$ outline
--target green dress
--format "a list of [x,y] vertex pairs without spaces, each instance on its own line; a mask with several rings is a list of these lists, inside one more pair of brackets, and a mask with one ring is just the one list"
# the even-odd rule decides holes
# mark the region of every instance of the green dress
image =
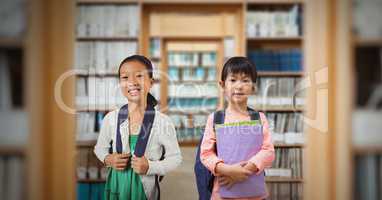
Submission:
[[[105,188],[105,199],[108,200],[146,200],[146,197],[142,183],[139,175],[133,171],[129,161],[129,163],[125,170],[121,171],[113,169],[114,168],[109,168],[108,176]],[[130,148],[131,152],[135,152],[134,151],[138,137],[138,135],[130,135],[129,140]]]

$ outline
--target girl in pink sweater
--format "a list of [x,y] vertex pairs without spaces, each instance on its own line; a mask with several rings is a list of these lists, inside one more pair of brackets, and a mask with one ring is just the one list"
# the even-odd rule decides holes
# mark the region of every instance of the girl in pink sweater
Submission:
[[[256,176],[257,184],[250,186],[254,190],[262,190],[257,193],[236,192],[236,193],[244,193],[237,196],[230,196],[229,199],[249,199],[254,200],[267,198],[267,193],[265,188],[264,169],[271,166],[275,156],[267,119],[263,113],[258,113],[260,119],[256,122],[251,120],[250,110],[247,105],[248,97],[254,93],[257,76],[256,68],[246,57],[232,57],[224,64],[220,84],[224,91],[224,95],[228,103],[228,105],[224,111],[224,126],[228,129],[217,131],[218,127],[214,124],[213,113],[208,118],[201,146],[200,157],[202,162],[215,176],[211,199],[216,200],[225,199],[224,195],[231,190],[243,189],[245,184]],[[237,163],[225,163],[231,158],[223,159],[224,155],[218,155],[219,150],[217,147],[226,151],[235,155],[238,149],[243,148],[245,141],[235,144],[230,143],[228,148],[226,144],[231,141],[221,141],[219,145],[226,145],[222,147],[217,144],[218,138],[216,132],[222,135],[225,130],[234,129],[238,132],[243,133],[243,130],[237,128],[241,126],[251,134],[255,130],[259,130],[258,133],[254,133],[253,137],[257,137],[259,141],[257,147],[253,147],[253,151],[249,146],[250,151],[242,154],[249,154],[239,156],[245,158]],[[251,125],[261,127],[257,129],[251,129]],[[250,138],[252,136],[245,136],[244,132],[244,137]],[[244,184],[242,188],[241,184]],[[224,188],[224,191],[220,190]]]

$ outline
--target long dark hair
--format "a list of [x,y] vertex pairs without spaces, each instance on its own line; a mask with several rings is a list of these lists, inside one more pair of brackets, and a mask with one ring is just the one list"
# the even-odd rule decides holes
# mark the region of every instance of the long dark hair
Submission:
[[[120,77],[120,72],[122,65],[129,62],[134,62],[132,61],[138,62],[144,65],[145,66],[149,76],[152,80],[153,76],[153,68],[152,64],[150,60],[144,56],[140,55],[134,55],[127,57],[124,59],[122,61],[119,66],[118,73],[118,77]],[[147,105],[150,105],[154,107],[158,104],[158,102],[152,94],[148,93],[147,100]]]

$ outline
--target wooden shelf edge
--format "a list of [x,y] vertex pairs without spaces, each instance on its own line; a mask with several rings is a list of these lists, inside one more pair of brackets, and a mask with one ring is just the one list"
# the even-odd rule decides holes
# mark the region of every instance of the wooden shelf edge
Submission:
[[144,4],[178,4],[182,5],[187,4],[225,4],[243,4],[245,0],[192,0],[188,1],[180,0],[142,0],[140,1]]
[[382,46],[382,38],[366,38],[358,37],[354,37],[353,41],[353,45],[363,47],[371,47],[376,46],[378,47]]
[[24,45],[24,41],[23,43],[22,39],[16,38],[0,38],[0,48],[22,48]]
[[199,141],[195,140],[191,140],[193,141],[183,141],[179,142],[179,146],[184,147],[197,147],[195,146],[199,145]]
[[93,147],[95,146],[97,141],[96,140],[93,140],[89,141],[76,141],[76,146],[79,147]]
[[80,183],[104,183],[107,181],[103,179],[77,179],[77,182]]
[[303,144],[287,144],[275,143],[274,146],[276,148],[303,148],[306,146]]
[[266,177],[266,182],[269,183],[303,183],[303,179],[302,178],[298,178],[276,177]]
[[140,2],[140,0],[78,0],[75,2],[79,5],[84,5],[101,4],[136,4]]
[[0,156],[16,156],[23,157],[27,154],[26,153],[25,147],[13,146],[8,146],[10,147],[4,146],[2,147],[0,147]]
[[248,42],[255,41],[259,41],[257,42],[266,41],[276,41],[280,42],[285,41],[291,42],[290,41],[302,42],[303,40],[303,36],[293,36],[277,37],[248,37],[248,35],[246,39]]
[[296,77],[300,77],[305,76],[305,73],[303,72],[298,72],[284,71],[286,72],[282,71],[259,71],[258,74],[259,77],[273,76],[278,77],[289,77],[291,76]]
[[247,3],[252,4],[301,4],[305,2],[307,0],[246,0]]
[[352,151],[357,155],[374,154],[382,154],[382,146],[353,146]]

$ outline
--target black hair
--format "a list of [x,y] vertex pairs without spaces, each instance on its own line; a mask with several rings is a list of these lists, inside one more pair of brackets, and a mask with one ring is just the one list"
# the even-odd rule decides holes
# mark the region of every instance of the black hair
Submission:
[[128,62],[138,62],[144,65],[145,66],[147,71],[148,71],[150,79],[151,78],[153,78],[153,68],[152,64],[150,60],[144,56],[140,55],[134,55],[127,57],[123,60],[122,61],[119,66],[118,73],[119,78],[120,76],[120,72],[122,65]]
[[221,75],[221,81],[225,82],[226,79],[230,72],[231,73],[235,74],[239,73],[242,73],[250,77],[253,83],[256,83],[257,77],[257,72],[255,64],[251,62],[248,58],[244,57],[236,56],[237,57],[232,57],[225,62]]
[[[122,65],[128,62],[138,62],[144,65],[145,66],[149,76],[152,80],[153,76],[153,68],[152,64],[150,60],[144,56],[140,55],[134,55],[127,57],[124,59],[122,61],[119,66],[118,71],[118,77],[120,77],[120,72]],[[149,93],[148,92],[147,101],[147,105],[148,105],[155,107],[158,103],[159,102],[155,99],[156,98]]]

